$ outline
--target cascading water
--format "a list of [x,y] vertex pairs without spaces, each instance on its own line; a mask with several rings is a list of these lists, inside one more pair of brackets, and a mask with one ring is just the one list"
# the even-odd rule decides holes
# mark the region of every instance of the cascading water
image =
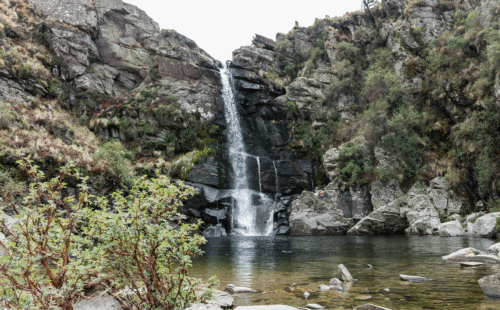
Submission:
[[[247,235],[271,235],[273,227],[273,219],[272,200],[266,195],[261,192],[260,177],[260,159],[246,153],[240,121],[234,96],[233,79],[226,63],[221,70],[222,96],[224,103],[224,109],[227,126],[227,144],[229,152],[229,159],[233,174],[232,195],[232,220],[231,224],[232,234]],[[259,192],[251,190],[249,185],[248,162],[248,158],[257,158],[259,169]]]

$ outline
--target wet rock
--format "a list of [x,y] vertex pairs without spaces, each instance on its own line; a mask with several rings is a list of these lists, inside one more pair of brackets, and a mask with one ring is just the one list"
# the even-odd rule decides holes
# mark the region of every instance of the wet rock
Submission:
[[339,264],[338,267],[338,268],[340,275],[340,280],[344,281],[345,282],[350,282],[354,281],[354,279],[350,273],[347,269],[343,264]]
[[460,222],[456,221],[452,221],[441,224],[438,231],[440,236],[447,237],[452,237],[463,236],[465,235],[465,231],[462,226]]
[[442,257],[443,260],[456,261],[466,261],[471,258],[472,258],[477,255],[484,254],[486,254],[485,253],[479,250],[472,248],[468,247],[470,248],[465,248],[452,253],[448,255]]
[[213,187],[219,187],[219,182],[218,167],[219,163],[216,161],[214,157],[210,157],[205,160],[200,160],[200,162],[194,166],[192,170],[189,174],[186,180],[190,182],[197,183]]
[[306,291],[305,290],[304,294],[303,294],[306,299],[310,296],[310,293]]
[[323,309],[324,307],[318,304],[308,304],[307,303],[306,308],[311,309]]
[[478,280],[478,282],[485,295],[489,297],[496,298],[500,298],[500,273],[493,275],[484,277]]
[[359,300],[364,301],[372,299],[372,296],[370,295],[359,295],[354,298],[357,300]]
[[484,263],[474,262],[460,262],[460,265],[464,267],[476,267],[484,265]]
[[233,306],[234,306],[234,299],[229,293],[222,291],[214,289],[213,288],[212,295],[212,299],[205,301],[206,304],[209,304],[216,305],[222,308],[229,308]]
[[499,253],[500,251],[500,242],[498,243],[496,243],[489,247],[488,249],[497,253]]
[[217,226],[211,226],[206,229],[202,232],[203,236],[207,238],[218,237],[227,236],[227,234],[225,228],[220,224],[215,225]]
[[118,300],[112,297],[101,297],[99,298],[87,299],[74,304],[74,309],[77,310],[122,310],[123,308]]
[[371,304],[364,304],[366,305],[359,306],[353,309],[354,310],[390,310],[390,309],[375,305]]
[[244,287],[239,287],[232,284],[230,284],[224,289],[227,291],[234,293],[258,293],[258,291],[250,288]]
[[340,286],[342,285],[342,281],[340,279],[336,278],[332,278],[331,280],[330,278],[329,285],[332,286]]
[[399,276],[401,280],[405,281],[414,282],[425,282],[434,281],[431,279],[419,276],[413,276],[400,274]]
[[473,227],[472,235],[474,236],[485,237],[492,237],[496,235],[497,233],[495,229],[496,223],[497,223],[497,219],[500,218],[500,212],[494,212],[496,213],[491,213],[484,215],[480,217],[474,222]]
[[326,291],[331,289],[332,288],[328,285],[320,284],[322,285],[319,285],[320,292],[321,291]]

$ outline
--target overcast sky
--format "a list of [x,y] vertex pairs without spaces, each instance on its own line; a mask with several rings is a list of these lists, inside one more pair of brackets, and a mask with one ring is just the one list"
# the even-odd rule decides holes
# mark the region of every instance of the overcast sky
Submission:
[[276,33],[281,32],[286,33],[294,27],[297,20],[302,28],[314,24],[315,18],[324,18],[326,14],[332,17],[341,16],[345,13],[360,9],[361,0],[305,0],[301,1],[291,0],[253,0],[249,1],[223,0],[179,0],[175,1],[161,0],[125,0],[123,1],[137,6],[144,11],[158,23],[162,29],[173,29],[193,40],[211,56],[221,61],[232,60],[232,51],[242,46],[250,45],[253,36],[257,33],[275,40]]

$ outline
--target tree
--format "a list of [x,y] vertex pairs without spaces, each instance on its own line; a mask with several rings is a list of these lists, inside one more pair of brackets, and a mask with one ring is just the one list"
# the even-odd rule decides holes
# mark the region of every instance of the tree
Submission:
[[378,32],[379,30],[379,29],[374,16],[371,10],[374,6],[378,4],[380,2],[377,0],[362,0],[362,9],[366,9],[364,10],[368,13],[373,24],[377,30]]

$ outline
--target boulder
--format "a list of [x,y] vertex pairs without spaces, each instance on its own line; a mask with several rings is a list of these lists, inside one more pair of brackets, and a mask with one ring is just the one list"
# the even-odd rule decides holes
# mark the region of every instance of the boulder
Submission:
[[257,306],[239,306],[234,309],[235,310],[297,310],[297,308],[285,305],[259,305]]
[[484,265],[484,263],[476,262],[460,262],[460,265],[464,267],[476,267]]
[[364,304],[366,305],[359,306],[353,309],[354,310],[390,310],[390,309],[375,305],[371,304]]
[[491,213],[481,216],[474,222],[472,234],[473,236],[484,237],[493,237],[498,233],[495,228],[497,224],[497,219],[500,218],[500,212],[494,212],[496,213]]
[[98,297],[100,298],[95,298],[83,300],[73,305],[75,310],[122,310],[123,308],[118,300],[112,297]]
[[215,304],[208,304],[196,303],[198,304],[194,304],[184,310],[221,310],[223,309],[219,306]]
[[324,307],[318,304],[308,304],[307,303],[306,308],[311,309],[324,309]]
[[408,226],[408,220],[403,216],[401,216],[401,206],[405,204],[405,199],[398,199],[387,205],[382,207],[366,216],[347,232],[347,234],[402,234]]
[[227,234],[225,228],[220,224],[215,225],[217,226],[211,226],[206,229],[202,232],[203,236],[207,238],[218,237],[227,236]]
[[465,235],[465,231],[462,226],[460,222],[456,221],[452,221],[444,223],[443,223],[439,226],[439,230],[438,231],[440,236],[447,237],[452,237],[463,236]]
[[4,234],[8,235],[8,233],[13,231],[15,225],[18,221],[14,218],[4,213],[0,213],[0,227],[2,232],[4,232]]
[[[0,232],[0,243],[6,244],[4,243],[8,242],[8,240],[3,233]],[[5,250],[1,244],[0,246],[0,257],[5,255],[7,254]]]
[[499,253],[500,251],[500,242],[496,243],[490,246],[488,249],[497,253]]
[[401,280],[405,281],[414,282],[423,282],[434,281],[431,279],[419,276],[413,276],[400,274],[399,276]]
[[274,40],[270,39],[258,34],[255,34],[255,38],[254,36],[252,43],[257,47],[262,48],[272,51],[273,51],[276,46],[276,42]]
[[404,194],[396,180],[392,180],[387,183],[385,183],[379,180],[376,180],[370,184],[371,201],[374,211],[390,203],[400,197],[404,195]]
[[320,292],[321,291],[326,291],[331,289],[332,288],[328,285],[323,284],[319,285]]
[[216,305],[222,308],[229,308],[234,306],[234,299],[229,293],[222,291],[214,289],[213,288],[212,295],[212,299],[204,301],[207,305],[208,304]]
[[244,287],[239,287],[232,284],[230,284],[224,289],[227,291],[234,293],[258,293],[258,291],[250,288]]
[[500,273],[493,275],[484,277],[478,280],[478,282],[484,294],[489,297],[496,298],[500,298]]
[[486,253],[479,250],[469,247],[470,248],[465,248],[457,251],[445,256],[441,256],[443,260],[454,261],[468,261],[468,260],[473,258],[477,255],[481,255]]
[[339,264],[338,267],[338,268],[340,275],[340,280],[344,281],[345,282],[350,282],[354,281],[354,279],[350,273],[347,269],[343,264]]

